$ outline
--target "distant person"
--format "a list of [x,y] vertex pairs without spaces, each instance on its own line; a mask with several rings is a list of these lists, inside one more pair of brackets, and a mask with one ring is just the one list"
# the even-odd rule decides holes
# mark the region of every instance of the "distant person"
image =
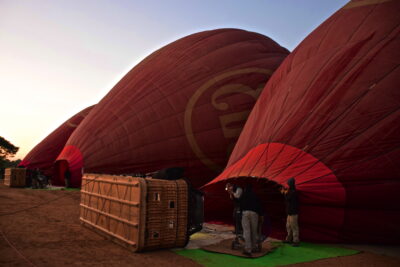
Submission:
[[247,256],[251,256],[253,252],[260,252],[261,248],[259,232],[259,219],[263,214],[261,201],[260,200],[253,190],[251,184],[248,184],[244,190],[241,202],[242,212],[242,220],[243,234],[245,242],[245,246],[243,252],[243,254]]
[[67,188],[69,188],[71,184],[71,173],[68,168],[67,168],[64,174],[65,186]]
[[287,236],[284,242],[286,243],[290,243],[295,247],[299,246],[300,241],[299,238],[298,213],[299,215],[299,204],[298,195],[295,186],[295,178],[290,178],[287,183],[288,188],[282,188],[281,191],[284,194],[286,205],[287,220],[286,222]]
[[40,175],[40,171],[39,168],[35,168],[37,169],[32,170],[31,177],[31,183],[32,189],[36,189],[39,188],[38,176]]
[[54,176],[50,175],[45,177],[47,177],[47,186],[52,186],[52,183],[53,177]]
[[229,194],[234,203],[233,217],[234,225],[234,232],[237,237],[241,237],[243,233],[242,225],[241,221],[242,221],[241,196],[242,198],[243,189],[235,184],[227,183],[225,189]]
[[30,169],[26,169],[26,187],[31,187],[32,185],[32,179],[33,173],[34,171]]
[[42,174],[39,170],[37,177],[37,181],[39,188],[44,189],[42,188],[46,188],[48,183],[48,179],[46,175]]

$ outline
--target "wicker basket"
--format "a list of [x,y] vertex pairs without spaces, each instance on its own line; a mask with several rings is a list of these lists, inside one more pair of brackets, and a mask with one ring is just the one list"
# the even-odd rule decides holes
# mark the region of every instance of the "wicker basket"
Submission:
[[85,174],[82,179],[80,220],[86,226],[124,246],[136,251],[150,250],[162,248],[181,247],[185,246],[188,240],[188,184],[183,180],[170,181],[164,180],[139,178],[135,177],[106,175],[98,174]]
[[22,168],[6,168],[5,170],[4,185],[6,185],[10,187],[22,187],[26,186],[26,169]]

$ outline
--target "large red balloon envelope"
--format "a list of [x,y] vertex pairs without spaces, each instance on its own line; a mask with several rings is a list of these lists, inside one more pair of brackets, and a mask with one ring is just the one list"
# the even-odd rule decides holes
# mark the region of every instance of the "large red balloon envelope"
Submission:
[[69,139],[65,148],[58,158],[72,171],[72,185],[79,186],[82,166],[86,172],[95,172],[119,174],[126,173],[146,173],[169,167],[179,166],[185,168],[187,177],[197,186],[202,185],[217,175],[223,168],[246,120],[261,90],[270,76],[288,54],[287,50],[263,35],[236,29],[222,29],[197,33],[178,40],[153,53],[135,67],[106,95]]
[[[45,174],[49,176],[53,176],[54,164],[57,157],[62,150],[67,141],[70,136],[75,130],[79,125],[83,119],[87,116],[94,106],[90,106],[76,114],[65,122],[50,134],[32,149],[24,158],[19,165],[25,167],[29,169],[34,169],[38,168]],[[60,185],[64,182],[52,179],[52,184]]]
[[400,193],[400,48],[400,1],[360,1],[350,2],[327,20],[307,37],[285,60],[268,82],[253,110],[235,147],[225,171],[214,180],[204,187],[208,194],[206,206],[208,220],[231,222],[231,214],[227,206],[230,202],[222,188],[227,180],[243,183],[253,182],[264,202],[264,206],[271,218],[272,229],[275,236],[283,237],[285,220],[283,199],[278,190],[280,185],[285,185],[289,177],[295,177],[301,203],[300,216],[300,237],[306,240],[360,242],[398,243],[400,238]]

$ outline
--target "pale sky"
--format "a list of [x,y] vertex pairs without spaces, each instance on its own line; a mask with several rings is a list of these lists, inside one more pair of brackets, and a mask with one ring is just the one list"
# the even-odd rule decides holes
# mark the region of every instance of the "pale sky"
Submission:
[[348,1],[342,0],[208,0],[166,0],[151,1],[121,0],[0,0],[0,99],[1,103],[0,128],[0,135],[21,148],[15,159],[24,157],[31,149],[70,117],[88,106],[96,103],[133,67],[152,52],[177,39],[196,32],[220,28],[238,28],[261,33],[271,38],[289,50],[293,50],[308,34]]

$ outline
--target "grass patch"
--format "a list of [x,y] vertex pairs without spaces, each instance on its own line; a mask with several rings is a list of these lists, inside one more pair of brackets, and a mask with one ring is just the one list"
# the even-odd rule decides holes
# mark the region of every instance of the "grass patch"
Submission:
[[244,258],[231,255],[215,253],[202,250],[203,249],[183,250],[174,251],[180,255],[189,258],[207,267],[235,266],[239,267],[243,266],[260,266],[271,267],[313,261],[321,259],[341,256],[345,256],[357,254],[360,251],[325,245],[302,242],[299,247],[293,247],[287,244],[283,244],[279,242],[275,242],[273,243],[281,245],[272,252],[260,258]]

